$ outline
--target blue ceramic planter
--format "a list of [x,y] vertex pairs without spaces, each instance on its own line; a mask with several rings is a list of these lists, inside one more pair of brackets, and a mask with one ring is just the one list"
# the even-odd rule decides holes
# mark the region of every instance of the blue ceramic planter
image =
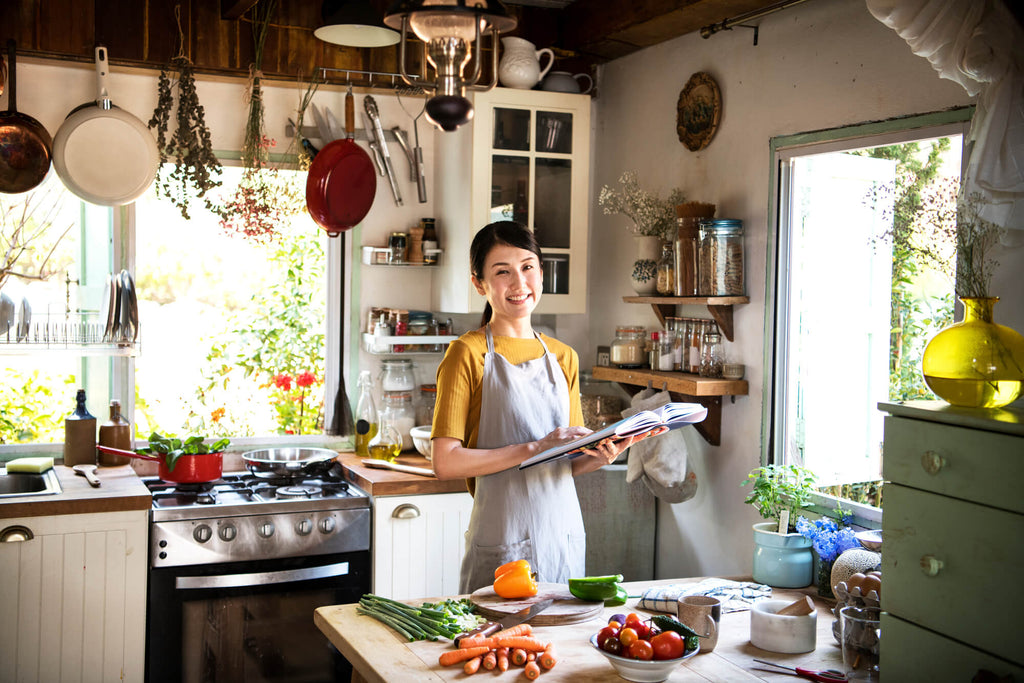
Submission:
[[797,533],[781,534],[777,533],[777,523],[766,522],[753,525],[755,545],[753,557],[753,580],[773,587],[788,588],[800,588],[812,584],[814,559],[811,540]]

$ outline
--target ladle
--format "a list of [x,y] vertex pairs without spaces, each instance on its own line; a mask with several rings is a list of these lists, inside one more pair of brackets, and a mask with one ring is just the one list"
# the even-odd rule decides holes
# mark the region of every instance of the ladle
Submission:
[[102,484],[96,475],[97,466],[90,464],[77,464],[72,468],[77,474],[85,477],[91,486],[98,487]]

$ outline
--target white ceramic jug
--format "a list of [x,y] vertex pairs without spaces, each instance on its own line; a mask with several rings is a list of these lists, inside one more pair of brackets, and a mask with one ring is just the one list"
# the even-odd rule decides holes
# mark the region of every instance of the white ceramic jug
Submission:
[[[512,36],[502,38],[503,54],[499,64],[498,76],[502,85],[506,87],[522,89],[531,89],[545,76],[552,66],[554,57],[552,51],[547,48],[537,50],[535,45],[524,39]],[[546,54],[548,58],[546,66],[541,70],[540,66],[540,58]]]
[[[593,86],[593,82],[590,76],[585,73],[581,73],[573,75],[567,72],[561,71],[551,71],[543,81],[540,86],[541,90],[570,93],[581,93],[585,94],[590,92]],[[581,78],[586,79],[586,87],[582,88]]]

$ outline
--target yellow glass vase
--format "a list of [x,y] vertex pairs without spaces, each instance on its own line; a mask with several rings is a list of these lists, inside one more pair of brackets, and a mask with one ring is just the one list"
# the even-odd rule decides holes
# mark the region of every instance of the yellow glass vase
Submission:
[[968,298],[961,297],[966,312],[963,320],[941,331],[928,344],[923,354],[922,369],[927,386],[938,396],[952,405],[989,408],[1002,407],[1014,401],[1021,395],[1024,384],[1024,336],[1010,328],[993,322],[993,308],[999,297]]

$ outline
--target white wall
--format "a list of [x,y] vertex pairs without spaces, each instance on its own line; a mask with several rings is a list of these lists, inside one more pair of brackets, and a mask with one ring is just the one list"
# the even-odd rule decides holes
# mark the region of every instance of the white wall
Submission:
[[[742,218],[746,231],[746,277],[751,304],[735,307],[736,340],[726,350],[747,364],[750,395],[723,404],[722,446],[715,448],[702,441],[701,452],[691,455],[700,480],[697,498],[674,506],[659,502],[657,577],[749,574],[753,545],[749,525],[758,520],[752,508],[741,503],[747,491],[739,486],[748,471],[759,464],[762,414],[763,343],[770,159],[769,138],[971,104],[964,91],[953,82],[940,80],[926,60],[915,56],[897,35],[870,16],[861,0],[817,0],[762,18],[756,47],[751,30],[739,28],[704,39],[694,33],[611,62],[601,69],[596,107],[593,197],[603,184],[614,185],[623,169],[638,169],[642,185],[666,195],[671,187],[680,187],[688,199],[717,203],[719,217]],[[658,324],[649,307],[622,303],[621,296],[631,293],[628,276],[635,251],[622,217],[607,216],[595,207],[591,230],[591,273],[606,273],[590,280],[589,347],[578,348],[583,359],[594,359],[595,345],[610,343],[616,324]],[[723,104],[720,128],[708,147],[697,153],[690,152],[678,140],[675,129],[677,96],[692,73],[708,71],[721,87]],[[1024,322],[1024,304],[1016,289],[1007,288],[996,314],[1009,320],[1012,308]],[[708,317],[706,310],[684,306],[681,314]],[[821,286],[839,288],[842,284],[825,282]]]

